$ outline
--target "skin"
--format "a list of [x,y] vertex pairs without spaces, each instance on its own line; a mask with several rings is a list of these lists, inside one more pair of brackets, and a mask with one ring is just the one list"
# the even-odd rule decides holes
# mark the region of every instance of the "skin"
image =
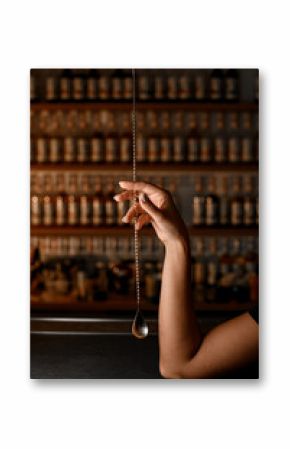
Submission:
[[131,206],[123,218],[124,222],[133,222],[137,229],[141,230],[145,224],[151,223],[158,237],[165,246],[165,257],[163,267],[158,319],[159,325],[160,372],[164,378],[213,378],[222,376],[257,360],[258,356],[259,329],[258,325],[248,312],[244,313],[237,317],[217,326],[205,335],[202,335],[194,309],[194,301],[191,290],[190,245],[187,229],[177,209],[169,192],[153,184],[138,182],[120,181],[120,186],[125,190],[114,197],[115,201],[122,201],[130,199],[137,195],[139,200],[136,204]]

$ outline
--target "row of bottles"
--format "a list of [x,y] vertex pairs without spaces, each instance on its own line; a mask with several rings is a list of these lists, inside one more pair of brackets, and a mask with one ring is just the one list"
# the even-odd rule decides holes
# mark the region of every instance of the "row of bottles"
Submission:
[[39,177],[33,178],[31,189],[32,193],[31,198],[31,225],[36,226],[42,225],[47,226],[57,225],[58,226],[70,225],[68,226],[107,225],[111,225],[122,224],[122,218],[128,209],[128,201],[120,202],[116,203],[113,198],[117,190],[113,178],[104,179],[105,189],[100,177],[96,177],[94,181],[94,194],[90,193],[91,186],[88,176],[83,176],[80,190],[78,190],[78,177],[74,175],[69,176],[68,185],[65,185],[65,176],[59,173],[54,179],[51,175],[45,175],[43,181],[44,185],[41,186]]
[[[164,137],[147,137],[137,135],[136,142],[136,157],[138,162],[185,162],[208,163],[214,162],[225,163],[254,162],[258,160],[258,140],[250,137],[231,137],[227,138],[217,137],[212,139],[205,137],[200,138],[176,136],[172,138]],[[41,138],[31,139],[31,163],[107,163],[132,162],[132,144],[131,137],[121,137],[107,136],[106,138],[96,137],[88,139],[82,137],[78,138],[67,137],[63,139],[59,138]]]
[[252,226],[258,224],[258,220],[259,210],[257,192],[257,176],[246,176],[242,177],[238,176],[229,177],[223,176],[221,180],[218,190],[215,176],[204,177],[196,176],[194,182],[194,186],[195,192],[192,199],[192,224],[199,226],[215,226],[219,225],[224,226]]
[[[54,172],[49,174],[45,173],[32,174],[31,179],[31,225],[36,226],[62,226],[123,225],[122,219],[129,207],[129,201],[121,202],[115,202],[113,197],[120,190],[118,184],[119,177],[98,176],[90,174],[60,173]],[[210,175],[204,176],[198,175],[183,182],[183,178],[167,177],[144,177],[143,181],[152,182],[170,191],[178,208],[187,223],[197,226],[254,226],[258,224],[259,207],[258,202],[258,179],[256,175],[232,176],[214,176]],[[191,217],[186,216],[191,209]],[[130,178],[121,176],[124,180]]]
[[[233,134],[242,134],[250,132],[257,132],[258,126],[258,115],[256,112],[244,111],[239,112],[235,111],[226,112],[220,111],[205,112],[183,111],[181,110],[169,111],[165,108],[159,111],[151,110],[143,111],[137,110],[136,115],[137,131],[145,135],[151,134],[172,135],[180,133],[186,134],[205,133],[218,133],[229,132]],[[130,135],[132,125],[131,118],[131,111],[114,110],[114,111],[103,109],[96,111],[85,109],[80,109],[72,108],[68,110],[49,110],[44,108],[39,110],[31,110],[31,135],[37,135],[60,136],[106,134]]]
[[[108,257],[108,255],[120,258],[134,258],[134,238],[127,236],[97,236],[84,236],[50,237],[31,237],[31,244],[32,248],[38,248],[41,261],[46,261],[51,258],[58,257],[89,256]],[[148,236],[140,235],[139,240],[140,253],[143,260],[153,257],[159,259],[163,256],[164,251],[163,246],[156,236]]]
[[[136,70],[136,97],[138,101],[215,101],[226,101],[233,102],[239,100],[240,86],[240,78],[239,71],[234,69],[225,70],[216,69],[211,71],[207,70],[200,71],[190,70],[160,70],[156,71],[150,70]],[[30,93],[32,101],[66,102],[71,101],[81,102],[88,101],[128,101],[132,99],[132,71],[127,69],[118,69],[112,72],[97,69],[85,70],[77,70],[65,69],[60,74],[57,70],[47,72],[45,79],[41,76],[43,72],[39,70],[32,70],[31,75]]]
[[236,238],[230,239],[209,239],[195,238],[193,243],[192,270],[192,281],[194,293],[194,298],[196,302],[217,302],[226,303],[233,299],[240,301],[258,301],[258,240],[252,237],[241,239]]
[[[110,254],[109,259],[100,256],[94,257],[77,256],[53,257],[45,260],[41,259],[38,243],[34,241],[32,252],[32,294],[39,295],[45,293],[49,294],[52,301],[59,295],[71,295],[71,299],[88,300],[100,300],[108,298],[114,293],[121,294],[134,294],[135,288],[135,265],[133,257],[124,258],[124,254],[118,257],[114,254]],[[226,303],[232,300],[257,302],[258,298],[258,272],[257,239],[253,238],[234,239],[194,238],[192,244],[191,273],[193,295],[195,302]],[[153,257],[144,259],[141,265],[141,284],[142,298],[158,303],[160,291],[162,262]]]

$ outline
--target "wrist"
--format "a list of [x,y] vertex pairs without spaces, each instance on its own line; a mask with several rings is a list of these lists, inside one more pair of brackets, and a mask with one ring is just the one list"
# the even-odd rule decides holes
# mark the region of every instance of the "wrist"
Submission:
[[173,251],[179,251],[190,252],[190,244],[189,237],[185,235],[184,236],[180,236],[173,239],[171,239],[165,242],[165,250],[168,251],[168,250]]

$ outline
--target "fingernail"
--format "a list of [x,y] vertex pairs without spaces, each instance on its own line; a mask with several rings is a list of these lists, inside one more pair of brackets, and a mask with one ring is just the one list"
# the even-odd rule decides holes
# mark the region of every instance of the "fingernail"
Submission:
[[128,218],[127,217],[123,217],[122,220],[122,222],[127,223],[128,223]]
[[139,196],[139,200],[142,202],[146,202],[146,197],[144,193],[141,193]]
[[119,181],[119,185],[122,186],[122,183],[123,185],[125,181]]
[[116,196],[113,196],[113,199],[116,201],[118,201],[118,195],[114,195]]

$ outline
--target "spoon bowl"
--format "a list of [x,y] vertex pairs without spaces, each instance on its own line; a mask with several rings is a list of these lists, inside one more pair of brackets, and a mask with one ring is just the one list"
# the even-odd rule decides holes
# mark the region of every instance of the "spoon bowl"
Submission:
[[139,339],[143,339],[147,337],[148,333],[148,326],[139,308],[137,310],[132,326],[132,335],[137,338]]

